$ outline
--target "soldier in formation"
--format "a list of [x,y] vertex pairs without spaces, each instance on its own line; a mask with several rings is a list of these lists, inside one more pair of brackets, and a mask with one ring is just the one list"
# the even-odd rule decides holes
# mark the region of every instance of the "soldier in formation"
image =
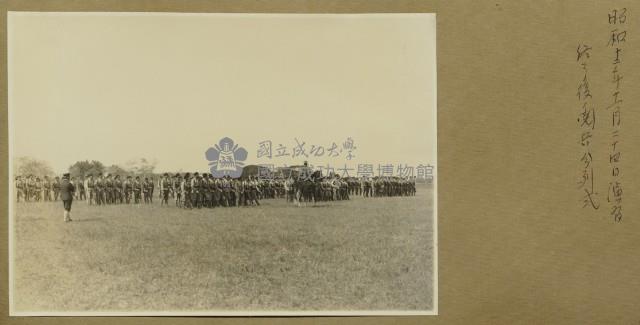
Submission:
[[59,197],[60,192],[60,188],[61,184],[60,179],[58,176],[56,176],[53,181],[52,186],[54,201],[57,201]]
[[[73,197],[80,200],[86,199],[89,205],[133,204],[153,204],[153,193],[157,185],[162,205],[169,205],[169,198],[173,198],[177,207],[202,209],[200,208],[259,206],[261,200],[281,198],[299,206],[323,202],[349,200],[356,196],[371,198],[406,196],[414,196],[416,192],[415,178],[389,177],[342,177],[335,175],[323,177],[319,174],[297,177],[261,179],[253,175],[243,179],[234,179],[228,176],[216,178],[209,174],[194,173],[176,174],[172,177],[166,172],[156,185],[151,177],[128,176],[123,181],[119,175],[88,174],[86,179],[80,177],[66,180],[74,185]],[[16,201],[47,201],[56,200],[60,197],[62,183],[57,176],[53,181],[47,176],[41,177],[30,175],[26,177],[19,176],[15,178]]]

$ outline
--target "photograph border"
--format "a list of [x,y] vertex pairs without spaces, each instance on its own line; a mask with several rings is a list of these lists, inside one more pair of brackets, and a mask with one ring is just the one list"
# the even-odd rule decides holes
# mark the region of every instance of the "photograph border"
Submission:
[[14,203],[15,189],[8,177],[8,222],[9,308],[9,316],[178,316],[233,316],[265,316],[270,317],[287,316],[434,316],[438,315],[439,262],[438,255],[439,248],[438,243],[438,147],[437,122],[438,117],[437,82],[437,15],[435,11],[431,12],[363,12],[359,13],[343,12],[234,12],[203,12],[129,11],[37,11],[7,10],[5,15],[6,21],[6,44],[5,53],[7,53],[6,69],[7,93],[7,122],[8,170],[9,178],[13,173],[13,154],[12,139],[13,131],[12,121],[11,102],[12,85],[9,79],[12,59],[9,49],[12,34],[10,21],[12,16],[21,15],[102,15],[108,14],[130,16],[150,14],[162,16],[191,16],[244,15],[310,15],[344,15],[348,16],[402,14],[433,15],[435,21],[434,28],[435,44],[433,65],[434,69],[434,117],[436,126],[435,139],[435,153],[433,187],[433,273],[433,310],[427,310],[317,310],[299,311],[277,310],[234,311],[222,310],[200,311],[145,311],[125,312],[121,311],[105,312],[76,311],[60,312],[52,312],[44,311],[30,312],[16,311],[14,306],[13,249],[15,245],[14,240]]

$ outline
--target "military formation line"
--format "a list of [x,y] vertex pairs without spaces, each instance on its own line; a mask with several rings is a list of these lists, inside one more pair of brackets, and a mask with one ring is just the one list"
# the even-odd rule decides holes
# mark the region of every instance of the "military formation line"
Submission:
[[[167,173],[155,180],[151,177],[110,175],[89,175],[85,178],[73,178],[69,181],[75,186],[73,196],[75,200],[86,201],[89,205],[136,204],[153,204],[154,194],[160,199],[162,205],[173,205],[184,208],[207,208],[222,207],[259,206],[261,200],[280,198],[299,206],[320,202],[348,200],[353,196],[372,197],[414,196],[416,192],[415,178],[387,177],[340,177],[336,175],[325,177],[297,177],[266,179],[253,176],[243,179],[234,179],[229,177],[215,178],[209,174],[197,172],[171,175]],[[18,202],[58,201],[60,192],[60,178],[38,177],[31,175],[25,177],[16,177],[16,198]]]

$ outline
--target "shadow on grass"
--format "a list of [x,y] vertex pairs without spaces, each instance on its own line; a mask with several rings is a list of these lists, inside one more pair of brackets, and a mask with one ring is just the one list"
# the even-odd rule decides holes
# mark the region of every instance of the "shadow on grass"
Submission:
[[73,221],[71,222],[77,223],[77,222],[81,223],[88,222],[105,222],[105,220],[101,218],[83,218],[81,219],[73,219]]

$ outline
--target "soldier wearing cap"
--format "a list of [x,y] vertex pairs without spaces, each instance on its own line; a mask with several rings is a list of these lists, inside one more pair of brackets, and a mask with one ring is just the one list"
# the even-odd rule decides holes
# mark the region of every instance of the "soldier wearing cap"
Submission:
[[152,202],[153,182],[148,178],[150,177],[145,177],[144,181],[142,185],[144,203],[147,204],[153,203]]
[[200,179],[199,174],[198,172],[194,172],[193,176],[190,180],[191,196],[191,206],[194,207],[199,207],[199,197]]
[[68,222],[72,221],[70,214],[73,197],[75,190],[75,186],[71,183],[69,178],[70,174],[66,172],[63,176],[60,186],[60,193],[63,204],[64,210],[64,222]]
[[51,183],[49,178],[46,174],[44,177],[43,184],[43,193],[44,201],[51,201]]
[[222,193],[222,186],[219,178],[213,178],[212,191],[212,205],[213,207],[217,207],[221,205]]
[[43,198],[41,198],[42,192],[42,182],[40,178],[38,177],[36,177],[34,185],[34,191],[35,201],[39,201]]
[[168,200],[172,185],[168,173],[164,173],[162,178],[159,183],[159,187],[161,196],[162,197],[161,201],[161,205],[165,204],[168,205]]
[[136,176],[132,184],[134,203],[139,205],[140,201],[142,192],[142,183],[139,176]]
[[149,175],[149,184],[147,185],[149,190],[149,203],[152,203],[153,201],[153,195],[155,188],[155,184],[154,179],[152,174],[150,177]]
[[205,204],[206,194],[207,188],[205,176],[207,176],[203,173],[198,175],[197,188],[198,195],[197,200],[197,208],[201,208],[206,205]]
[[112,204],[113,202],[113,189],[114,189],[113,185],[112,176],[111,174],[107,174],[103,182],[104,188],[104,193],[105,203],[108,204]]
[[192,208],[192,181],[189,173],[185,173],[184,179],[182,180],[181,187],[181,192],[183,193],[184,197],[183,203],[184,201],[183,207],[188,208]]
[[17,202],[20,202],[21,197],[24,201],[25,199],[25,192],[26,184],[22,176],[16,176],[15,181],[16,192],[16,196]]
[[228,178],[227,179],[227,175],[226,175],[220,179],[223,191],[222,194],[222,202],[223,206],[228,207],[230,204],[231,194],[230,196],[231,189],[231,185]]
[[76,189],[79,193],[80,194],[78,196],[80,200],[86,200],[87,196],[86,195],[85,182],[84,177],[79,177],[77,178]]
[[177,207],[181,207],[182,205],[182,181],[180,173],[176,173],[173,180],[173,192],[175,196],[175,202]]
[[204,192],[203,198],[204,202],[203,205],[208,208],[212,208],[213,192],[213,179],[212,175],[205,173],[203,173],[204,179],[202,189],[203,187],[203,194]]
[[105,203],[105,191],[104,193],[105,188],[104,183],[103,176],[102,174],[98,174],[94,183],[95,192],[96,196],[96,203],[97,205],[101,205]]
[[87,174],[88,177],[85,182],[85,186],[87,193],[87,204],[91,205],[95,203],[95,180],[93,176],[93,174]]
[[234,195],[235,199],[234,204],[235,206],[239,207],[243,204],[244,196],[244,186],[243,182],[239,179],[234,179],[233,182]]
[[123,183],[119,175],[115,174],[113,182],[114,203],[118,204],[122,204],[123,202]]
[[57,201],[59,197],[60,185],[60,179],[57,175],[52,182],[53,197],[54,201]]
[[34,199],[35,193],[36,184],[35,183],[35,176],[31,173],[27,178],[25,186],[25,188],[26,196],[25,194],[26,201],[30,201]]
[[201,175],[201,182],[200,186],[201,190],[201,205],[204,207],[209,207],[210,199],[212,197],[211,193],[209,189],[209,177],[213,177],[209,173],[203,172]]
[[123,183],[124,199],[126,203],[126,204],[130,204],[133,190],[133,185],[132,178],[131,176],[127,176],[125,181]]
[[249,176],[249,180],[247,182],[249,192],[247,205],[253,205],[255,202],[255,205],[259,206],[260,205],[258,199],[258,181],[253,176]]

